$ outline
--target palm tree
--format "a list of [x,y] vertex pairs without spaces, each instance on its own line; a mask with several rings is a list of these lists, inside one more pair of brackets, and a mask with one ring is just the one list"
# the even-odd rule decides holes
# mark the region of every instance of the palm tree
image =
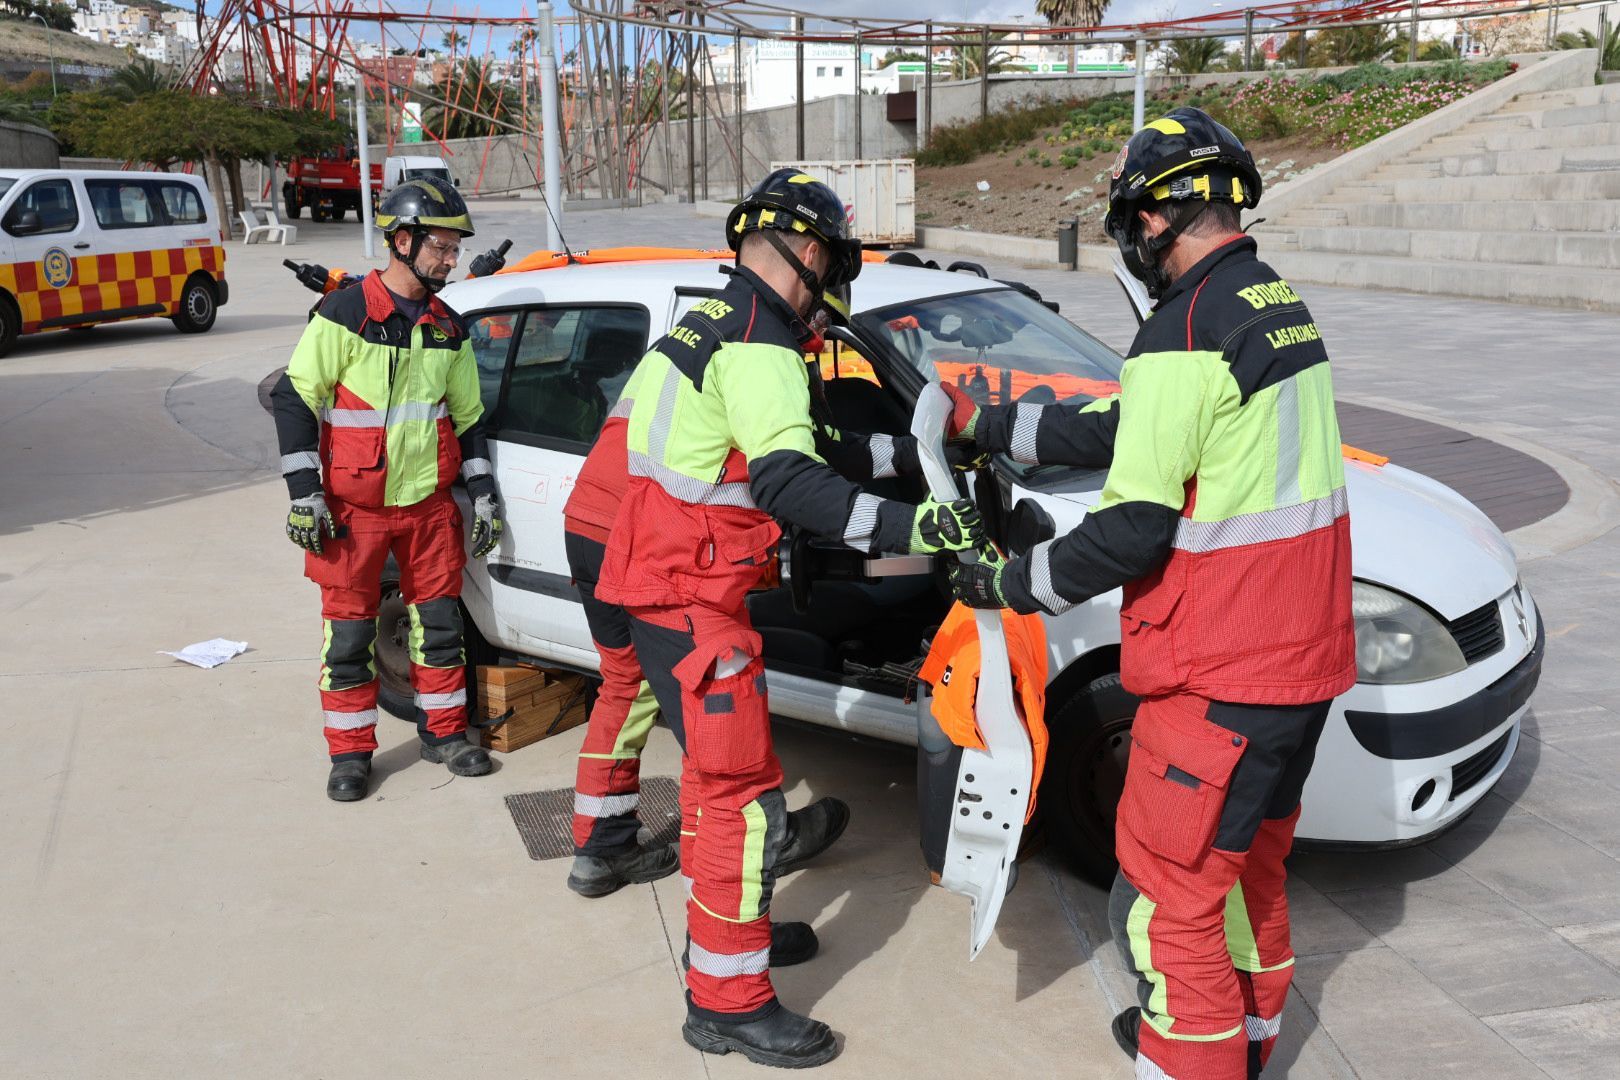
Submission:
[[1620,26],[1616,26],[1609,31],[1605,41],[1600,43],[1596,34],[1586,29],[1581,29],[1578,33],[1564,32],[1557,35],[1555,42],[1558,49],[1600,49],[1598,69],[1603,71],[1620,69]]
[[1004,32],[990,35],[988,48],[975,37],[965,35],[955,39],[954,56],[950,69],[953,78],[961,80],[976,78],[985,73],[993,74],[1004,71],[1013,66],[1012,54],[995,43],[1007,36]]
[[130,65],[115,72],[110,90],[111,95],[127,101],[132,101],[171,89],[172,81],[168,72],[147,57],[137,57]]
[[[1036,11],[1052,26],[1094,26],[1100,24],[1111,0],[1036,0]],[[1078,48],[1073,35],[1066,35],[1069,42],[1068,68],[1072,75],[1076,65]]]
[[436,88],[437,93],[451,104],[432,103],[425,111],[424,120],[427,127],[441,138],[471,138],[503,133],[506,129],[472,114],[476,112],[519,126],[524,123],[518,88],[512,83],[494,81],[490,61],[465,59],[445,74],[445,79]]
[[1212,70],[1225,51],[1225,43],[1221,38],[1179,38],[1168,43],[1163,50],[1164,60],[1169,70],[1183,74],[1201,74]]
[[452,29],[444,34],[441,39],[441,44],[445,50],[454,53],[458,50],[460,46],[467,42],[467,38],[457,30]]

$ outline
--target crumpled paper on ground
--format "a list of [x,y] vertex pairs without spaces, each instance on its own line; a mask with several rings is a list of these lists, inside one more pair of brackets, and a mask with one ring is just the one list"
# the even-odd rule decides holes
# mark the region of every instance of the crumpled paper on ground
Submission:
[[189,645],[177,652],[160,651],[160,655],[167,655],[184,662],[201,668],[210,669],[216,667],[246,650],[249,643],[221,638],[215,638],[210,640]]

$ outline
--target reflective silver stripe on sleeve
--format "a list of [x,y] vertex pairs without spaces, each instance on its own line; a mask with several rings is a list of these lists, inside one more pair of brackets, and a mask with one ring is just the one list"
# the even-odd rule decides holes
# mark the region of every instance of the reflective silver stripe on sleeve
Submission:
[[1331,525],[1348,511],[1347,490],[1341,487],[1324,497],[1311,501],[1233,517],[1225,520],[1200,522],[1185,518],[1180,519],[1173,547],[1178,549],[1199,553],[1296,537]]
[[884,500],[871,494],[861,493],[855,499],[842,538],[843,543],[862,551],[871,552],[878,520],[878,512]]
[[464,479],[471,479],[475,477],[492,474],[492,464],[487,458],[473,458],[464,460],[461,467],[461,474]]
[[424,710],[437,710],[465,706],[467,701],[465,688],[448,693],[419,693],[415,695],[418,707]]
[[691,943],[689,957],[692,970],[712,977],[723,978],[762,974],[769,969],[769,947],[739,954],[728,954],[712,952],[704,948],[695,941]]
[[1251,1015],[1244,1015],[1244,1027],[1247,1038],[1251,1041],[1261,1041],[1279,1036],[1281,1024],[1281,1014],[1266,1019]]
[[613,407],[608,415],[608,419],[617,418],[628,418],[634,407],[634,399],[621,397]]
[[1038,460],[1036,452],[1037,432],[1043,406],[1025,403],[1015,405],[1013,424],[1010,441],[1009,454],[1016,461],[1028,464],[1037,464]]
[[374,708],[357,712],[323,711],[325,728],[336,730],[353,730],[376,725],[379,712]]
[[576,792],[573,811],[576,815],[595,818],[617,817],[635,811],[639,804],[639,793],[609,796],[592,796]]
[[877,479],[893,477],[897,475],[894,465],[894,445],[892,436],[884,434],[870,435],[869,446],[872,460],[871,477]]
[[385,426],[384,416],[381,411],[370,409],[326,409],[321,416],[330,426],[340,428],[380,428]]
[[282,455],[280,460],[281,464],[281,472],[283,476],[306,469],[313,469],[318,470],[320,466],[320,459],[318,453],[314,451],[306,451]]
[[1050,561],[1050,550],[1057,540],[1050,540],[1036,545],[1029,553],[1029,585],[1034,599],[1053,615],[1061,614],[1078,605],[1060,598],[1053,585]]

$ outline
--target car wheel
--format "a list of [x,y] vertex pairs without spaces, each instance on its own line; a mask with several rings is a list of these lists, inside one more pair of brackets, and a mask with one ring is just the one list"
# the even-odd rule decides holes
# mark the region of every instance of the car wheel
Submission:
[[288,219],[295,220],[300,217],[302,207],[295,192],[289,192],[284,195],[284,206],[285,214]]
[[[379,682],[378,704],[381,709],[400,719],[415,722],[417,713],[414,692],[410,679],[409,643],[411,624],[408,606],[403,599],[398,580],[386,578],[382,581],[381,598],[378,610],[378,630],[375,648],[375,659]],[[480,633],[463,604],[460,608],[464,631],[464,650],[467,661],[466,686],[470,713],[477,699],[476,667],[498,661],[494,649]]]
[[0,357],[7,355],[14,345],[20,329],[20,313],[9,295],[0,290]]
[[1131,747],[1131,730],[1138,699],[1124,690],[1117,672],[1098,677],[1063,704],[1049,722],[1050,744],[1039,800],[1043,817],[1054,839],[1082,877],[1104,887],[1112,881],[1117,865],[1114,852],[1114,824]]
[[328,215],[327,210],[323,204],[319,202],[314,202],[310,204],[311,221],[318,223],[326,221]]
[[213,282],[206,275],[196,274],[187,280],[180,298],[178,310],[172,318],[175,326],[183,333],[204,333],[213,326],[217,315],[217,296]]

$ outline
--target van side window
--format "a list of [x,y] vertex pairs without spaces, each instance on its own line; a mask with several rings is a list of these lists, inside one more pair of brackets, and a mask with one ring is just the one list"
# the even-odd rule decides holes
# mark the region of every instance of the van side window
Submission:
[[190,185],[176,182],[163,182],[158,185],[162,201],[170,222],[179,225],[204,224],[208,220],[204,204],[197,190]]
[[158,226],[167,222],[156,196],[157,184],[138,180],[86,180],[85,184],[98,224],[105,229],[119,229]]
[[40,180],[23,191],[7,214],[5,224],[9,229],[23,211],[32,210],[39,214],[40,228],[30,235],[70,232],[77,228],[79,221],[77,204],[71,182],[64,179]]
[[499,416],[499,432],[560,440],[584,449],[593,441],[647,346],[650,319],[647,310],[638,306],[557,306],[527,310],[510,358],[506,389]]

